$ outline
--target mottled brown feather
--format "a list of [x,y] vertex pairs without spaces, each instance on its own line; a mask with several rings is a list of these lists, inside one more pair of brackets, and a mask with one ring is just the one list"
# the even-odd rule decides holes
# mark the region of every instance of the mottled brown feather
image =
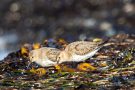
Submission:
[[94,42],[82,41],[76,41],[78,42],[74,42],[68,45],[65,50],[71,51],[71,52],[76,54],[79,55],[84,55],[92,51],[98,47],[99,43]]
[[47,55],[48,59],[54,62],[57,62],[57,57],[60,53],[60,50],[56,49],[51,49],[46,52],[46,57]]

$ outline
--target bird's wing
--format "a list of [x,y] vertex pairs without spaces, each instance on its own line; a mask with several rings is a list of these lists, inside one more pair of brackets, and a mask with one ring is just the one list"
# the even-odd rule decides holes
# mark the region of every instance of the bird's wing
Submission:
[[68,50],[69,50],[78,55],[83,55],[87,54],[98,47],[98,44],[93,42],[83,41],[78,42],[80,41],[76,42],[74,42],[74,43],[69,45]]
[[57,57],[60,53],[62,51],[58,50],[60,49],[50,48],[46,53],[47,58],[50,60],[54,62],[57,62]]

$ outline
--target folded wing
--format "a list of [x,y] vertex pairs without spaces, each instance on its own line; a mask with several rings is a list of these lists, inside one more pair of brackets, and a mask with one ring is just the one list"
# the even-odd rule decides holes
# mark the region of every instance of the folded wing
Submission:
[[60,53],[62,51],[58,50],[60,49],[50,48],[46,53],[48,59],[54,62],[57,62],[57,57]]

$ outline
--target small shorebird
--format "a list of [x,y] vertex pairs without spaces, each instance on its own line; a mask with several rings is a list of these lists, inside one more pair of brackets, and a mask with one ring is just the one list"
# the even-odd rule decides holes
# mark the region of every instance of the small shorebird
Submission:
[[70,43],[70,44],[66,46],[65,50],[61,51],[58,57],[59,58],[57,58],[59,63],[66,62],[71,62],[69,61],[78,62],[83,61],[91,57],[101,48],[102,48],[105,42],[97,42],[83,41],[75,41],[77,42]]
[[65,49],[61,51],[61,50],[54,48],[47,47],[43,47],[39,49],[37,49],[30,51],[29,56],[31,62],[35,62],[40,65],[44,67],[54,66],[58,64],[60,64],[64,62],[78,62],[83,61],[91,57],[102,47],[103,47],[103,46],[105,42],[97,42],[81,41],[77,41],[72,43],[71,43],[68,45],[67,45]]
[[29,56],[31,62],[33,62],[38,63],[36,64],[43,66],[41,67],[46,67],[53,66],[57,65],[58,61],[57,63],[57,57],[60,53],[61,51],[59,49],[47,47],[44,47],[30,51]]

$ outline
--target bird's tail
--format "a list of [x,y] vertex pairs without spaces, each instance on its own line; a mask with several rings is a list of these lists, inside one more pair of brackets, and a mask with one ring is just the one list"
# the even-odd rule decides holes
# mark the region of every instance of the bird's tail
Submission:
[[111,39],[109,38],[106,39],[99,44],[99,46],[103,46]]
[[104,40],[105,41],[100,42],[97,48],[95,49],[99,49],[98,50],[104,46],[109,40],[111,38],[108,38]]

